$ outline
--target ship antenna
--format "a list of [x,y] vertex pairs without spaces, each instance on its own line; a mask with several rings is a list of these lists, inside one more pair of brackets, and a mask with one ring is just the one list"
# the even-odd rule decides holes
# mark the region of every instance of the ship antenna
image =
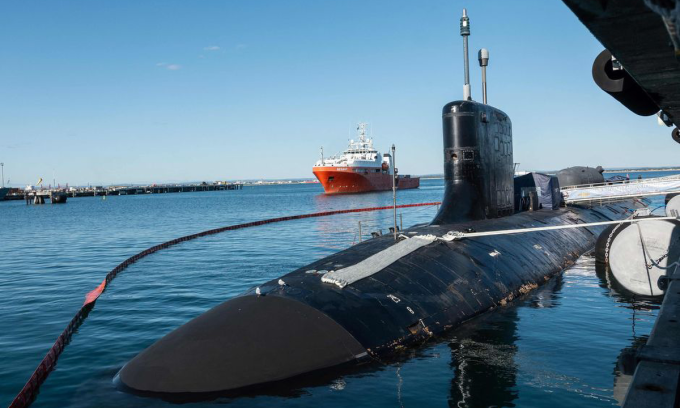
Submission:
[[397,223],[396,219],[397,215],[396,194],[397,187],[396,184],[398,175],[396,165],[396,153],[395,146],[393,143],[391,148],[392,152],[392,179],[393,201],[393,209],[394,225],[393,229],[394,239],[396,242],[398,237]]
[[486,48],[481,48],[478,53],[478,58],[479,62],[482,72],[482,80],[483,102],[485,104],[487,104],[487,90],[486,69],[488,65],[489,57],[489,52]]
[[467,11],[464,7],[463,14],[460,20],[460,34],[463,38],[464,52],[464,75],[465,79],[464,88],[464,100],[471,100],[471,92],[469,76],[469,66],[468,43],[468,38],[470,35],[470,24],[469,19],[467,15]]
[[366,123],[360,122],[357,128],[359,136],[360,143],[365,143],[366,141]]

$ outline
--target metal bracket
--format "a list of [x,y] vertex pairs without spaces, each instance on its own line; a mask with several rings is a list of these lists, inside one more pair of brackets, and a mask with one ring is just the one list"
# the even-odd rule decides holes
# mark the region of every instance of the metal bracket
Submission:
[[664,124],[664,125],[668,127],[672,127],[673,126],[673,122],[670,118],[667,113],[662,110],[657,113],[657,114],[659,122]]
[[651,210],[648,208],[638,208],[640,209],[636,209],[633,216],[634,216],[634,218],[651,215]]

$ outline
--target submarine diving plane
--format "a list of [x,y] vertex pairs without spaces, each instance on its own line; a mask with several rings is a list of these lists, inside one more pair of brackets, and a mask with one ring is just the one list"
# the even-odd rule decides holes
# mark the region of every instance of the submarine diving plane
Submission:
[[[495,235],[456,239],[465,231],[485,232],[617,220],[628,216],[644,202],[629,200],[597,207],[581,206],[557,206],[529,212],[516,207],[513,163],[512,122],[506,113],[488,104],[472,100],[470,92],[467,45],[470,28],[468,16],[464,10],[460,28],[465,47],[465,75],[464,98],[444,105],[442,112],[445,191],[442,205],[431,223],[412,226],[396,235],[385,235],[368,240],[274,279],[220,304],[169,333],[125,364],[116,377],[116,382],[125,390],[146,395],[197,395],[239,391],[308,373],[389,355],[455,328],[478,315],[501,306],[544,283],[575,262],[580,255],[591,249],[604,226],[563,229],[546,229],[520,235]],[[481,53],[480,61],[484,67],[489,53]]]

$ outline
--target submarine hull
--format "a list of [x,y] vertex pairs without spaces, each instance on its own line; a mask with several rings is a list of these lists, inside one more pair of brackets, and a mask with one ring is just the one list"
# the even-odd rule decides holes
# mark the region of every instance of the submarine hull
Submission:
[[[123,386],[134,391],[163,394],[195,394],[231,391],[293,377],[300,374],[373,357],[384,356],[458,326],[479,314],[503,305],[543,283],[569,266],[582,254],[592,248],[603,227],[585,227],[514,235],[489,236],[446,242],[437,240],[395,260],[389,266],[344,287],[324,282],[319,271],[336,270],[356,264],[395,245],[393,237],[385,236],[369,240],[282,276],[286,285],[280,285],[277,278],[260,286],[260,296],[253,290],[223,303],[167,335],[124,366],[118,377]],[[594,208],[574,207],[552,211],[526,212],[502,218],[443,225],[418,225],[402,232],[406,236],[443,235],[451,230],[460,231],[473,227],[477,231],[490,231],[542,226],[585,223],[625,218],[644,203],[636,200]]]
[[445,193],[441,208],[431,224],[418,225],[403,231],[398,243],[391,235],[374,238],[285,275],[222,304],[171,333],[130,361],[119,373],[120,382],[132,390],[165,394],[189,394],[233,391],[363,359],[387,355],[456,327],[482,313],[503,305],[543,283],[573,263],[581,254],[593,248],[602,226],[540,231],[516,235],[492,235],[460,240],[443,239],[449,231],[470,231],[486,232],[624,219],[645,202],[630,201],[593,208],[577,207],[514,214],[512,127],[509,117],[501,111],[488,105],[466,100],[452,102],[444,106],[442,113],[444,146]]

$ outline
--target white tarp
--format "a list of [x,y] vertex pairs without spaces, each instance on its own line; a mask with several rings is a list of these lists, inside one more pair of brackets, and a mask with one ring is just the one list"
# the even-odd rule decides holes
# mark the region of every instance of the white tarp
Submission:
[[640,181],[592,187],[578,187],[571,189],[562,189],[566,202],[574,202],[586,200],[601,199],[624,197],[629,197],[668,193],[680,191],[680,179],[649,179]]
[[424,235],[411,237],[399,242],[384,250],[375,254],[356,264],[336,271],[332,271],[323,275],[322,282],[335,284],[341,288],[377,273],[396,261],[422,247],[435,241],[437,237],[433,235]]

